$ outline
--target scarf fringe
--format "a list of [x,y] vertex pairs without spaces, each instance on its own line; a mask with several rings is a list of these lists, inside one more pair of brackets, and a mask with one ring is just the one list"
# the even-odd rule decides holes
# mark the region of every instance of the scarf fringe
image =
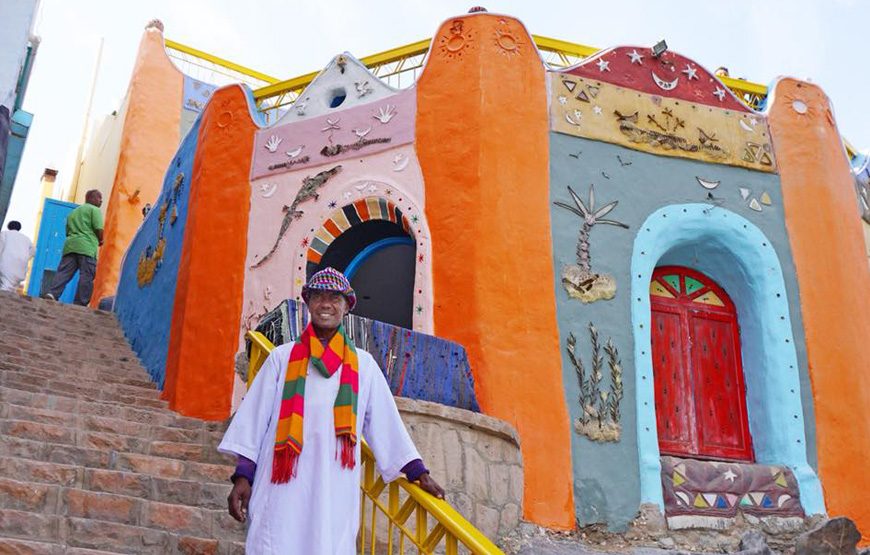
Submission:
[[355,457],[355,450],[356,442],[348,435],[344,435],[337,438],[339,443],[336,455],[336,458],[340,458],[342,468],[354,468],[356,464]]
[[299,453],[290,448],[286,448],[274,451],[274,457],[272,467],[272,475],[271,479],[272,483],[280,484],[287,483],[296,475],[298,465]]

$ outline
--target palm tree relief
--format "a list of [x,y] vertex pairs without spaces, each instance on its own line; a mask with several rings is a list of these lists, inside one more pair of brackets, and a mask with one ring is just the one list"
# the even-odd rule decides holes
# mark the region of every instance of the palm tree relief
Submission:
[[592,271],[590,248],[590,234],[593,227],[598,224],[612,225],[628,229],[629,225],[613,220],[603,218],[608,214],[618,205],[618,201],[611,202],[596,210],[595,203],[594,185],[590,185],[588,203],[586,203],[568,186],[568,190],[574,202],[574,206],[561,202],[555,202],[556,205],[572,212],[582,219],[582,224],[579,231],[576,252],[576,264],[567,265],[562,268],[562,283],[569,296],[580,300],[585,303],[612,299],[616,292],[616,282],[613,276],[606,274],[599,274]]

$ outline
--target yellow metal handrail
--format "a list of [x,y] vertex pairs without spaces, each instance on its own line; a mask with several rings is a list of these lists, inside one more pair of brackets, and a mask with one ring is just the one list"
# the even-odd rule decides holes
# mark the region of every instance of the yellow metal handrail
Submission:
[[[359,554],[404,554],[406,546],[419,553],[430,554],[442,546],[447,555],[459,554],[460,545],[473,555],[504,555],[502,551],[464,518],[447,502],[434,497],[404,478],[399,478],[387,484],[377,472],[374,454],[363,440],[362,447],[362,472],[360,509]],[[251,341],[247,381],[249,386],[274,346],[261,332],[249,331],[245,336]],[[379,515],[386,519],[382,525],[378,525]]]

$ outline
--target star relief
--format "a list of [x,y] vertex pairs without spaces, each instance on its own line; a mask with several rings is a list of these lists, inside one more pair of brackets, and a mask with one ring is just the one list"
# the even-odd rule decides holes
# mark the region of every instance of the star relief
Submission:
[[635,64],[642,65],[643,56],[635,50],[626,54],[630,57],[630,63]]
[[681,72],[687,75],[688,80],[694,79],[698,80],[699,78],[697,75],[697,68],[693,67],[689,64],[687,64],[685,69]]
[[609,66],[609,62],[604,60],[605,59],[599,59],[597,63],[596,64],[598,67],[600,72],[610,71]]
[[725,98],[726,94],[725,90],[724,90],[717,86],[715,91],[712,94],[718,98],[720,102],[723,102]]
[[728,469],[723,475],[724,478],[732,482],[733,483],[737,477],[737,475],[730,469]]

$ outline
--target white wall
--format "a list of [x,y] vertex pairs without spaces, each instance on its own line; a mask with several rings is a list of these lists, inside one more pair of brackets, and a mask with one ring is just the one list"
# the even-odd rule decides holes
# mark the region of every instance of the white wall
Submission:
[[0,105],[6,105],[11,111],[15,97],[15,89],[21,68],[25,60],[28,41],[30,37],[37,6],[39,0],[1,0],[0,5]]

